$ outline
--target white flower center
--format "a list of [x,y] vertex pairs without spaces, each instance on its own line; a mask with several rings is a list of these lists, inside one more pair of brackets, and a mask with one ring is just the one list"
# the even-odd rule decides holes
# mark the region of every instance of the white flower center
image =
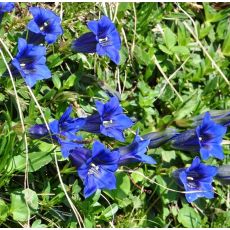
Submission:
[[111,125],[109,124],[113,124],[113,120],[108,120],[110,121],[103,121],[103,124],[105,127]]
[[41,32],[42,31],[45,29],[46,26],[47,28],[48,24],[47,22],[44,22],[44,25],[40,27]]
[[98,175],[99,173],[99,166],[98,166],[93,163],[90,164],[91,167],[88,172],[88,175]]
[[197,184],[194,179],[193,177],[189,176],[187,176],[187,186],[192,189],[193,189],[197,188]]
[[20,63],[20,67],[25,67],[27,65],[24,63]]
[[111,45],[111,42],[108,37],[104,37],[106,38],[101,38],[98,40],[100,45],[102,46],[106,46]]

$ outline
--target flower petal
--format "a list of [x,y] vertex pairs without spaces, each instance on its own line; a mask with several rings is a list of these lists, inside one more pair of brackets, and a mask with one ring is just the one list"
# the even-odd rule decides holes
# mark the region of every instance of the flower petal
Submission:
[[97,42],[96,39],[95,35],[91,32],[84,34],[80,37],[78,39],[74,40],[72,44],[72,48],[75,52],[90,53],[95,53],[96,51]]

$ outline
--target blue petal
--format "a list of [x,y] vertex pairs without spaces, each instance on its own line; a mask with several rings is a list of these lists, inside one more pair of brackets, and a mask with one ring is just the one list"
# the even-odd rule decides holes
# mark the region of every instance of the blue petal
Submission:
[[119,103],[119,101],[117,97],[111,97],[109,101],[107,101],[104,105],[104,112],[101,114],[99,115],[103,116],[105,114],[109,114],[116,115],[124,112],[123,111],[123,110]]
[[100,132],[106,136],[111,137],[119,141],[124,142],[125,140],[123,133],[123,131],[112,127],[113,128],[105,128],[105,127],[101,125],[100,128]]
[[199,157],[195,157],[193,160],[193,161],[190,167],[189,166],[189,171],[191,171],[197,169],[199,167],[200,163],[201,162]]
[[98,21],[89,21],[87,24],[87,25],[90,31],[91,30],[92,31],[94,35],[98,35]]
[[131,127],[132,125],[133,127],[133,122],[129,117],[124,114],[119,114],[121,115],[117,115],[113,117],[110,118],[114,121],[113,122],[110,127],[112,127],[123,130]]
[[45,124],[36,124],[38,125],[33,125],[29,130],[29,135],[33,138],[38,139],[46,137],[49,135],[48,131]]
[[53,134],[58,134],[59,132],[59,121],[57,120],[55,120],[49,123],[49,125],[50,129]]
[[66,121],[70,118],[70,115],[72,111],[72,105],[70,105],[65,111],[62,115],[59,120],[60,123],[62,123]]
[[12,2],[0,2],[0,14],[7,12],[8,12],[12,11],[14,7],[14,3]]
[[92,157],[94,157],[101,153],[103,153],[105,151],[105,147],[104,146],[101,142],[97,141],[96,140],[93,144],[92,149]]
[[55,34],[48,33],[50,34],[46,34],[45,39],[45,41],[49,44],[50,44],[54,43],[57,39],[57,35]]
[[95,179],[93,175],[89,175],[84,182],[84,194],[85,198],[89,197],[90,196],[94,193],[95,193],[98,188],[97,189],[97,185]]
[[119,33],[118,34],[117,30],[114,30],[114,31],[110,33],[109,37],[112,41],[112,45],[116,48],[114,49],[120,50],[121,48],[121,41]]
[[27,25],[27,29],[33,32],[33,33],[37,33],[36,34],[41,32],[39,27],[35,21],[33,20],[29,21],[29,23]]
[[102,117],[104,113],[104,104],[100,101],[95,101],[95,104],[98,112]]
[[116,189],[116,178],[113,172],[108,171],[103,168],[103,165],[100,169],[100,173],[96,176],[95,177],[95,181],[97,185],[98,188],[103,189],[107,189],[109,190]]
[[190,192],[185,194],[186,200],[190,203],[194,201],[198,198],[199,198],[198,193],[197,192],[189,191]]
[[108,46],[104,47],[106,55],[117,65],[119,65],[120,61],[120,57],[119,50],[117,49],[113,46]]
[[95,36],[92,32],[91,32],[84,34],[80,37],[78,39],[74,40],[72,45],[72,49],[77,52],[88,53],[95,53],[96,51],[97,42]]
[[113,22],[106,16],[102,16],[100,20],[98,22],[98,35],[97,33],[98,37],[99,37],[103,38],[107,36],[107,34],[109,34],[116,29],[116,28]]
[[27,43],[25,39],[21,38],[19,38],[18,41],[18,50],[23,52],[26,48],[27,47]]
[[82,127],[81,126],[81,130],[83,130],[87,132],[96,133],[100,133],[101,118],[100,118],[99,114],[94,114],[86,118],[82,118],[84,119],[84,123]]
[[71,152],[69,149],[70,155],[69,153],[69,158],[74,166],[77,168],[81,167],[84,163],[85,164],[91,155],[91,151],[89,149],[77,147],[75,146],[73,146],[74,148],[71,147]]

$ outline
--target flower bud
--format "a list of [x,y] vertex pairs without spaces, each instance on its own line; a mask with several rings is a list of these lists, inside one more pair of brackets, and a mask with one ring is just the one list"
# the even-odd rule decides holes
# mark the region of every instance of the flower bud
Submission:
[[216,179],[217,179],[223,184],[229,185],[230,183],[230,165],[223,165],[219,167],[217,172]]

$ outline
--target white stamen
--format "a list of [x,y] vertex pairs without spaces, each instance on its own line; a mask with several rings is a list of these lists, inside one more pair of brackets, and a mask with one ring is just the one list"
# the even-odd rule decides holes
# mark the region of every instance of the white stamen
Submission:
[[108,41],[108,37],[103,38],[99,39],[99,43],[103,43]]
[[93,163],[91,163],[90,167],[91,165],[91,167],[88,172],[88,175],[95,175],[99,174],[99,170],[98,172],[99,168],[99,166],[98,166]]
[[194,178],[189,176],[188,175],[187,180],[192,180],[193,182]]
[[20,63],[20,65],[21,67],[25,67],[26,64],[24,63]]
[[199,141],[202,141],[203,140],[202,137],[199,137]]
[[103,121],[103,125],[105,125],[105,126],[113,123],[113,120],[108,120],[110,121]]
[[46,22],[44,22],[44,25],[40,27],[40,30],[43,31],[45,27],[49,26],[48,25],[48,23]]

